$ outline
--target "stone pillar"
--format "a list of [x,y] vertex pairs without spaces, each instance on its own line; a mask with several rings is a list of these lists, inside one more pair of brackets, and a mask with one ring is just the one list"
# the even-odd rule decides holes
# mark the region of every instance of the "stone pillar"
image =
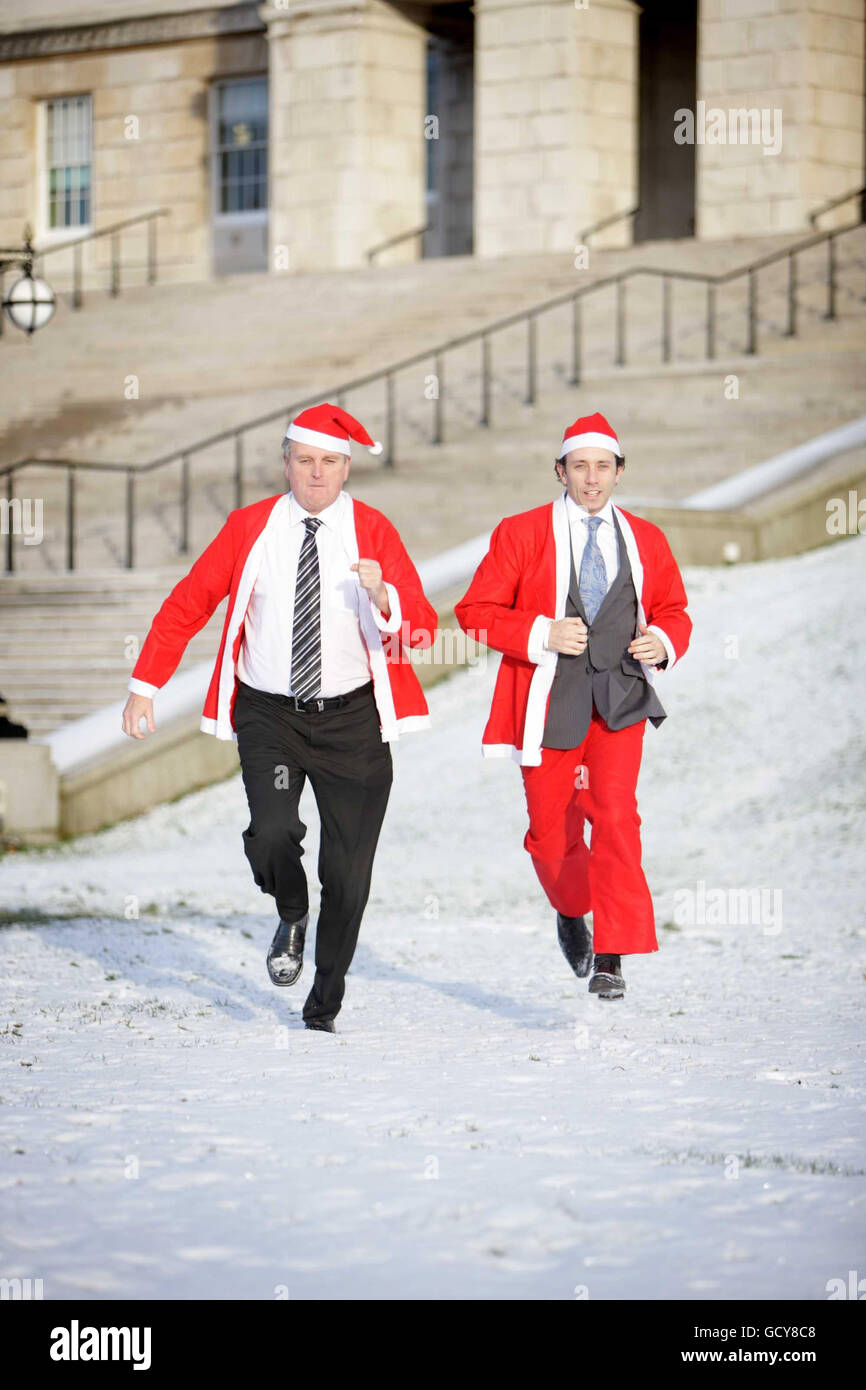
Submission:
[[[366,265],[366,251],[387,238],[422,226],[425,219],[425,140],[426,31],[380,0],[275,0],[260,7],[259,13],[268,26],[270,87],[270,216],[271,268],[299,271]],[[402,259],[417,258],[420,238],[403,248]],[[400,257],[393,251],[389,263]]]
[[[700,238],[807,230],[809,213],[825,201],[864,183],[864,12],[862,0],[701,0],[698,39],[698,100],[703,102],[707,136],[714,111],[722,111],[729,130],[731,110],[766,113],[768,135],[772,130],[773,111],[781,111],[781,149],[765,156],[761,142],[697,144],[696,230]],[[823,228],[852,221],[857,206],[852,201],[820,223]]]
[[[628,0],[589,0],[585,7],[571,0],[476,0],[476,89],[475,250],[481,257],[520,252],[569,251],[583,228],[606,215],[633,205],[637,194],[637,99],[639,6]],[[631,223],[627,219],[595,242],[599,245],[631,244]]]

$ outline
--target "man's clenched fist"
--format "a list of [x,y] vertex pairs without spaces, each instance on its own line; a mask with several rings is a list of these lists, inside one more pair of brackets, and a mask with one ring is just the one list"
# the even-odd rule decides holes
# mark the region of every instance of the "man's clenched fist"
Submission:
[[140,723],[143,718],[146,722],[147,731],[151,733],[155,732],[155,727],[153,715],[153,698],[134,693],[130,693],[123,711],[122,720],[122,730],[131,737],[139,739],[145,738],[146,734],[140,727]]
[[667,659],[667,653],[664,645],[657,635],[649,632],[646,626],[640,625],[639,629],[640,635],[632,640],[627,649],[629,654],[648,665],[655,666]]
[[390,615],[390,607],[388,593],[382,578],[382,570],[378,562],[372,559],[359,559],[359,561],[351,566],[352,570],[357,571],[361,586],[369,593],[370,597],[386,618]]
[[588,636],[586,625],[580,617],[567,617],[552,622],[549,631],[546,643],[547,649],[569,655],[577,655],[582,653],[586,648]]

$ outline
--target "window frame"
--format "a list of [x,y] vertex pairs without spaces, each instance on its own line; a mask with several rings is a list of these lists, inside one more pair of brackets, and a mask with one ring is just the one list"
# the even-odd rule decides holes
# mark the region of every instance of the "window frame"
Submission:
[[[94,225],[95,183],[94,176],[93,91],[71,91],[38,98],[36,111],[37,173],[37,221],[39,228],[39,241],[43,243],[59,242],[86,238],[92,233]],[[51,168],[48,146],[48,108],[53,103],[86,97],[89,103],[90,127],[90,152],[89,222],[65,226],[50,226],[49,219],[50,196],[49,183]]]
[[[209,103],[210,159],[211,219],[212,223],[226,226],[234,224],[252,225],[267,222],[269,217],[271,190],[270,167],[271,131],[270,114],[270,75],[266,70],[215,79],[210,84]],[[220,158],[223,148],[219,143],[219,94],[224,88],[251,82],[263,82],[268,100],[268,122],[265,146],[266,160],[266,202],[263,208],[225,212],[220,209],[221,180],[220,171]]]

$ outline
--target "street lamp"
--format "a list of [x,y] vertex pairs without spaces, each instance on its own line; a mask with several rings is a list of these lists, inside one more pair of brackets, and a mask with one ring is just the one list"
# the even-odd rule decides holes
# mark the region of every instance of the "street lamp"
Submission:
[[23,273],[3,296],[2,309],[8,316],[13,325],[29,335],[46,324],[54,314],[56,303],[54,290],[49,283],[33,274],[33,264],[34,254],[31,229],[28,225],[24,231],[24,244],[22,250],[0,249],[0,276],[11,266],[22,266]]

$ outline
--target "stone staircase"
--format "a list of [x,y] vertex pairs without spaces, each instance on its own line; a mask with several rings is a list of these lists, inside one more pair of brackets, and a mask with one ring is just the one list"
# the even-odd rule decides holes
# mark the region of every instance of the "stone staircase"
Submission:
[[[112,571],[59,576],[5,576],[0,589],[2,608],[0,631],[0,689],[9,704],[12,718],[25,724],[33,736],[49,732],[74,719],[127,697],[126,685],[155,612],[183,570],[164,568],[136,572]],[[216,656],[224,611],[222,603],[206,628],[192,639],[178,669]]]

